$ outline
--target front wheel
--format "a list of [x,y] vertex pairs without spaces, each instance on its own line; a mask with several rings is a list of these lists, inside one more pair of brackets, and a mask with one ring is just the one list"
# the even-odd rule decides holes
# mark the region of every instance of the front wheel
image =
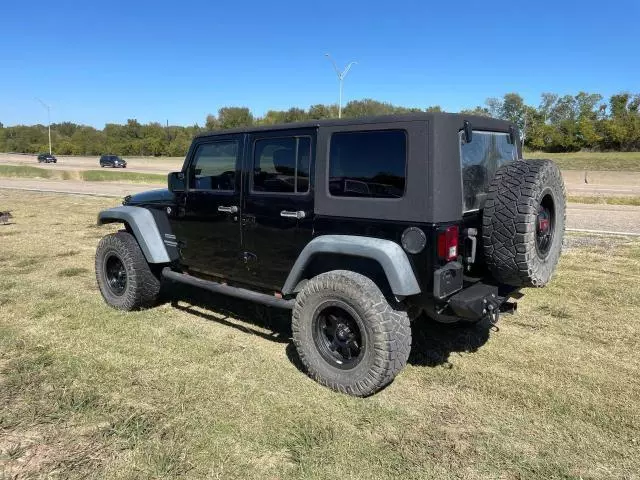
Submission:
[[96,253],[95,264],[97,282],[101,293],[106,303],[115,309],[130,311],[150,307],[155,304],[159,296],[161,284],[159,279],[151,270],[135,238],[127,232],[118,232],[103,237],[99,243]]
[[292,330],[294,344],[309,376],[320,383],[338,391],[357,396],[367,396],[375,393],[390,383],[406,364],[411,346],[411,334],[409,318],[403,309],[388,302],[378,287],[370,278],[351,271],[336,270],[318,275],[309,281],[297,296],[293,312]]

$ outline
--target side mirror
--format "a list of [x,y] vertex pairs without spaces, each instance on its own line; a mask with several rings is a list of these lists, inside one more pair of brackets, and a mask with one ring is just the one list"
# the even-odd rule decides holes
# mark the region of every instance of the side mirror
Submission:
[[463,125],[463,130],[465,143],[469,143],[472,141],[473,133],[472,127],[469,121],[465,120]]
[[183,172],[172,172],[168,174],[168,189],[172,192],[180,192],[185,190],[185,176]]

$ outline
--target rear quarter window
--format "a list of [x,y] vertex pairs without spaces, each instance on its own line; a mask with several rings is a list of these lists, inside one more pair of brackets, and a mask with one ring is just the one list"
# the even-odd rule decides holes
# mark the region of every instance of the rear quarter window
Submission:
[[330,142],[329,169],[329,195],[344,197],[399,198],[403,197],[405,190],[407,159],[407,133],[403,130],[378,130],[374,131],[340,132],[332,134]]
[[463,132],[459,133],[460,155],[462,174],[463,211],[467,212],[482,209],[489,184],[495,175],[496,171],[503,165],[517,160],[518,155],[516,146],[511,142],[509,133],[482,131],[473,131],[472,141],[467,144],[464,140]]

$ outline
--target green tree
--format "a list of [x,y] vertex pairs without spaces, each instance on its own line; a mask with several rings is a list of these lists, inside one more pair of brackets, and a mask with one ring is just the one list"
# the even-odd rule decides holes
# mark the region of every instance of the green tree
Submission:
[[224,107],[219,109],[218,114],[218,120],[220,128],[225,129],[244,127],[252,125],[254,122],[254,118],[248,107]]
[[219,128],[219,124],[218,120],[216,116],[209,113],[206,117],[205,124],[205,128],[210,131],[215,130]]
[[396,109],[392,104],[371,99],[364,99],[362,100],[355,100],[348,102],[346,106],[343,109],[342,113],[344,117],[360,117],[382,115],[396,113]]
[[331,105],[317,104],[310,107],[308,113],[308,117],[311,119],[318,119],[316,120],[333,118],[338,116],[338,110],[337,105]]
[[492,115],[488,108],[486,107],[477,106],[473,109],[465,109],[460,111],[460,113],[468,115],[484,116],[491,117]]

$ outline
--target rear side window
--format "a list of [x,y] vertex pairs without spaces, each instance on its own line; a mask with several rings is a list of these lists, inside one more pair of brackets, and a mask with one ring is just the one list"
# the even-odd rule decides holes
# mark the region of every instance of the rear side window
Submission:
[[510,142],[510,137],[508,133],[481,131],[473,131],[472,142],[465,143],[463,133],[459,133],[460,154],[462,171],[463,199],[463,211],[468,212],[482,208],[488,187],[498,168],[507,163],[517,160],[518,155],[516,146]]
[[236,163],[238,152],[238,141],[221,141],[219,142],[199,145],[190,169],[189,187],[193,189],[206,190],[233,191],[235,187],[235,177]]
[[329,193],[333,196],[383,198],[400,198],[404,195],[405,189],[407,154],[407,138],[405,130],[378,130],[374,131],[364,131],[335,133],[331,136],[329,162]]
[[252,191],[257,192],[290,193],[305,193],[309,191],[309,170],[311,154],[311,137],[305,136],[271,138],[256,140],[254,148],[254,167]]

